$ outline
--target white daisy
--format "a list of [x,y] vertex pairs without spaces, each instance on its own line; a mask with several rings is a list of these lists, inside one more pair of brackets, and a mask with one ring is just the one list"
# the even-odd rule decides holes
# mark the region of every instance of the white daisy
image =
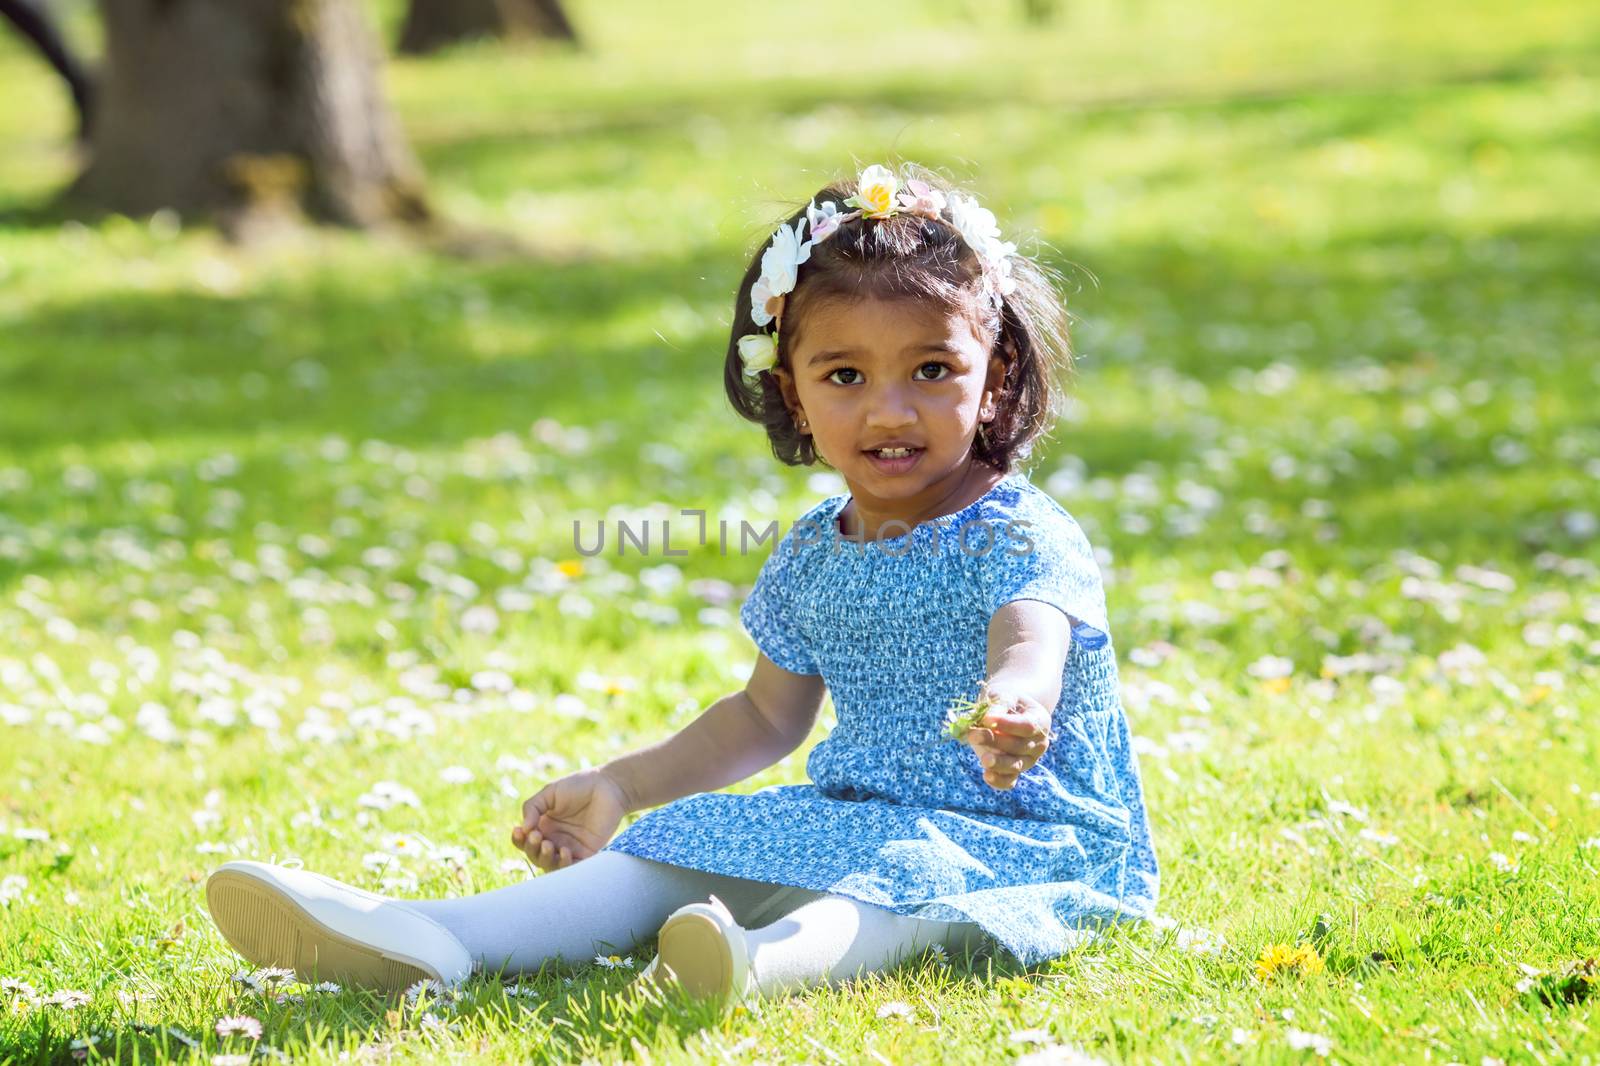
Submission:
[[24,999],[31,1003],[37,1001],[37,993],[33,986],[25,981],[13,978],[0,978],[0,992]]
[[258,992],[263,990],[263,985],[260,979],[253,973],[245,971],[237,971],[230,977],[233,982]]
[[90,995],[82,991],[66,989],[52,993],[42,1000],[43,1005],[58,1007],[62,1009],[70,1010],[89,1003],[91,999]]
[[291,969],[278,967],[269,967],[256,970],[253,975],[254,979],[261,984],[271,985],[293,981],[296,976],[295,971]]
[[1332,1044],[1331,1039],[1325,1035],[1312,1033],[1293,1028],[1289,1028],[1284,1032],[1290,1047],[1297,1050],[1311,1050],[1318,1056],[1325,1057],[1330,1053]]
[[226,1037],[234,1035],[241,1035],[246,1036],[253,1040],[259,1039],[262,1032],[262,1027],[259,1020],[250,1016],[241,1015],[225,1017],[217,1021],[214,1028],[219,1037]]
[[1105,1061],[1071,1045],[1047,1044],[1036,1050],[1023,1055],[1015,1060],[1016,1066],[1106,1066]]
[[444,986],[438,981],[430,978],[424,978],[410,985],[404,992],[404,998],[408,1003],[415,1004],[424,994],[434,997],[442,996],[445,992]]

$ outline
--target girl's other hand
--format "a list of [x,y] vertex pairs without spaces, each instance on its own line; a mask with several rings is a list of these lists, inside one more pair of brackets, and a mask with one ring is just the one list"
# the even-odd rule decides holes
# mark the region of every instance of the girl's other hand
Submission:
[[539,868],[548,871],[568,866],[600,851],[614,834],[628,808],[626,797],[620,785],[601,769],[595,768],[568,775],[545,786],[523,803],[523,821],[512,829],[512,842]]
[[1036,764],[1046,751],[1051,737],[1051,711],[1032,698],[1022,694],[1009,694],[990,684],[988,688],[989,697],[996,704],[963,739],[974,748],[984,769],[984,782],[999,790],[1008,790],[1015,786],[1018,777]]

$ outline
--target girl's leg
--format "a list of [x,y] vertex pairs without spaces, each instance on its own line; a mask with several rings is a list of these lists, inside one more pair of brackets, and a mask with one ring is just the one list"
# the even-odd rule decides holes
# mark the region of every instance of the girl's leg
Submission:
[[834,983],[888,968],[936,943],[955,954],[979,949],[985,938],[980,926],[969,922],[952,923],[910,917],[842,896],[810,893],[812,899],[773,923],[745,933],[751,971],[761,996],[780,996],[818,983]]
[[640,941],[654,936],[672,910],[715,893],[738,918],[760,917],[765,905],[782,889],[774,885],[676,867],[613,851],[602,851],[568,867],[546,872],[516,884],[463,898],[394,901],[443,925],[462,942],[482,970],[491,973],[536,971],[546,960],[558,958],[570,964],[584,963],[597,954],[627,953]]

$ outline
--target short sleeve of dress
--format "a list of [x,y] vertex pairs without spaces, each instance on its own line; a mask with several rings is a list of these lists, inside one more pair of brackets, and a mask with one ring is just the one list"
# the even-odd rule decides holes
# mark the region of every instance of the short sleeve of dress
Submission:
[[814,675],[820,673],[811,651],[795,622],[795,615],[791,607],[796,589],[792,576],[798,561],[792,531],[780,540],[760,569],[751,592],[740,608],[740,620],[754,643],[774,664],[792,673]]
[[1072,638],[1087,650],[1097,650],[1110,641],[1102,577],[1089,542],[1075,520],[1057,505],[1029,507],[1009,518],[995,521],[996,534],[992,549],[981,558],[981,572],[989,615],[1011,601],[1027,599],[1048,603],[1062,611],[1072,623]]

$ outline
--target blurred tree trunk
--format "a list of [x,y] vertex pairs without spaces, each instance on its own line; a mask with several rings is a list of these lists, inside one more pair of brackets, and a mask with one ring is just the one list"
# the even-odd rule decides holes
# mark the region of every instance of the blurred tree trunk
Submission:
[[181,213],[232,215],[302,210],[316,219],[363,228],[389,221],[422,221],[428,217],[420,172],[382,91],[378,49],[357,0],[101,0],[107,42],[100,103],[91,132],[91,160],[71,190],[72,197],[95,207],[137,215],[169,207]]
[[576,32],[558,0],[411,0],[397,48],[406,54],[425,54],[445,46],[473,38],[511,36],[530,36],[577,43]]

